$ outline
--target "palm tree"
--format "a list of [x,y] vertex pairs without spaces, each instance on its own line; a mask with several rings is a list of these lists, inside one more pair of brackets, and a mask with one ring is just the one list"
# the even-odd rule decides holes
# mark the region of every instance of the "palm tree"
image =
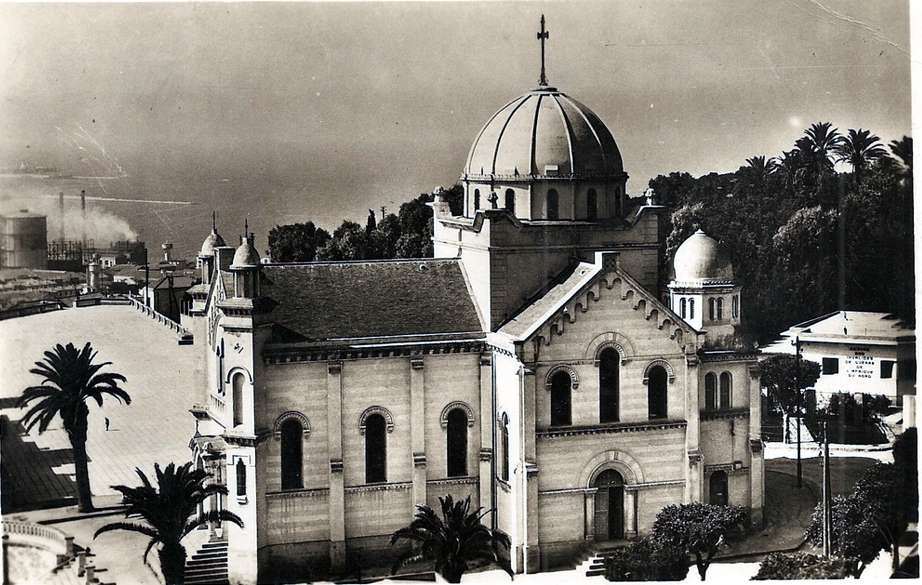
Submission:
[[162,469],[155,463],[157,487],[153,486],[142,470],[135,469],[142,483],[139,487],[116,485],[112,487],[123,495],[123,500],[127,504],[126,519],[139,518],[143,523],[122,521],[106,524],[96,531],[94,538],[106,532],[117,530],[137,532],[149,537],[150,541],[142,556],[145,563],[151,549],[159,543],[161,547],[158,552],[162,574],[167,585],[183,585],[186,554],[182,539],[198,527],[214,521],[229,521],[243,528],[243,522],[237,515],[226,510],[215,510],[199,513],[198,508],[208,498],[217,494],[227,494],[226,487],[217,483],[203,484],[209,475],[204,469],[192,469],[192,462],[176,467],[172,462]]
[[869,130],[859,129],[849,129],[848,134],[835,148],[838,160],[849,164],[852,168],[856,185],[860,185],[865,170],[870,163],[887,156],[886,150],[876,135],[872,135]]
[[112,362],[93,363],[97,353],[88,341],[80,351],[71,342],[64,346],[57,344],[52,351],[46,351],[44,360],[36,362],[30,373],[43,377],[41,385],[26,388],[17,401],[17,407],[24,408],[34,401],[39,401],[21,418],[27,432],[38,424],[39,434],[44,433],[56,416],[60,416],[71,443],[76,472],[78,508],[81,513],[93,510],[87,463],[86,447],[89,410],[87,404],[88,399],[94,399],[101,408],[104,395],[109,395],[126,404],[130,404],[132,398],[118,384],[127,380],[123,375],[110,372],[98,373]]
[[765,184],[770,177],[776,174],[779,170],[779,163],[777,159],[773,157],[766,158],[765,156],[761,155],[746,159],[747,167],[744,168],[749,176],[753,181],[756,186],[761,186]]
[[911,137],[904,136],[900,139],[891,141],[889,145],[891,151],[900,161],[907,170],[908,168],[908,176],[912,176],[913,162],[913,141]]
[[821,123],[815,123],[805,130],[805,136],[812,151],[817,166],[817,170],[827,170],[832,168],[832,162],[831,158],[835,153],[837,148],[844,139],[839,133],[837,128],[832,128],[831,122],[823,122]]
[[414,546],[399,558],[393,567],[392,572],[412,561],[426,560],[435,562],[435,571],[441,574],[449,583],[460,583],[462,575],[470,568],[470,564],[480,561],[499,562],[507,573],[512,574],[508,561],[500,555],[501,548],[509,549],[511,544],[509,538],[504,532],[487,528],[481,521],[488,512],[480,508],[471,512],[470,497],[456,503],[450,495],[438,498],[441,505],[441,518],[428,505],[418,505],[414,520],[409,525],[394,532],[391,538],[391,546],[401,540],[409,540]]

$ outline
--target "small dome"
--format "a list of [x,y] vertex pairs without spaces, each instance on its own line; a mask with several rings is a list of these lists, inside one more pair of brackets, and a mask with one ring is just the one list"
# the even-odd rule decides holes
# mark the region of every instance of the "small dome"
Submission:
[[225,242],[214,228],[206,238],[202,245],[199,256],[202,257],[210,257],[214,255],[214,248],[226,246]]
[[682,243],[676,251],[674,259],[675,281],[682,282],[707,280],[716,281],[725,281],[733,279],[733,271],[731,262],[724,255],[717,241],[705,234],[705,232],[699,229]]
[[541,87],[525,94],[510,102],[491,117],[474,140],[463,173],[470,177],[497,175],[502,176],[534,177],[554,176],[610,179],[621,178],[624,173],[621,154],[610,131],[594,112],[581,103],[552,87]]
[[252,242],[252,235],[250,238],[242,237],[240,246],[236,249],[230,269],[254,268],[259,266],[260,262],[260,257]]

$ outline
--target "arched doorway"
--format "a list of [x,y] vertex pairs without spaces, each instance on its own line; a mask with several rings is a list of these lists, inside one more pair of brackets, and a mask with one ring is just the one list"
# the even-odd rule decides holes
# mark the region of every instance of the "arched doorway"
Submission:
[[594,512],[594,536],[596,541],[616,540],[624,538],[624,481],[622,475],[615,470],[609,469],[600,473],[593,482],[592,487],[596,488]]

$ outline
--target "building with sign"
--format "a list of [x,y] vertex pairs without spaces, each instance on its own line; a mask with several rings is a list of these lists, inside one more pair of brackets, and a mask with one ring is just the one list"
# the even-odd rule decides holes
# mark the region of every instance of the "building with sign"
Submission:
[[794,353],[794,341],[799,338],[802,358],[819,363],[822,370],[815,387],[818,402],[822,403],[832,394],[841,392],[855,394],[884,395],[896,404],[903,404],[904,396],[915,396],[916,355],[915,331],[894,315],[885,313],[852,311],[837,311],[796,325],[782,333],[783,340],[771,348],[779,352]]

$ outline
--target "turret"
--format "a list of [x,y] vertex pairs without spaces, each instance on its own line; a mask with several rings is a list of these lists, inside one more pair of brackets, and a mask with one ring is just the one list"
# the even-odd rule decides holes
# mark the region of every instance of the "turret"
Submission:
[[252,233],[241,237],[241,242],[234,254],[230,269],[234,276],[234,286],[233,297],[253,299],[259,296],[260,257],[254,245],[255,237]]

